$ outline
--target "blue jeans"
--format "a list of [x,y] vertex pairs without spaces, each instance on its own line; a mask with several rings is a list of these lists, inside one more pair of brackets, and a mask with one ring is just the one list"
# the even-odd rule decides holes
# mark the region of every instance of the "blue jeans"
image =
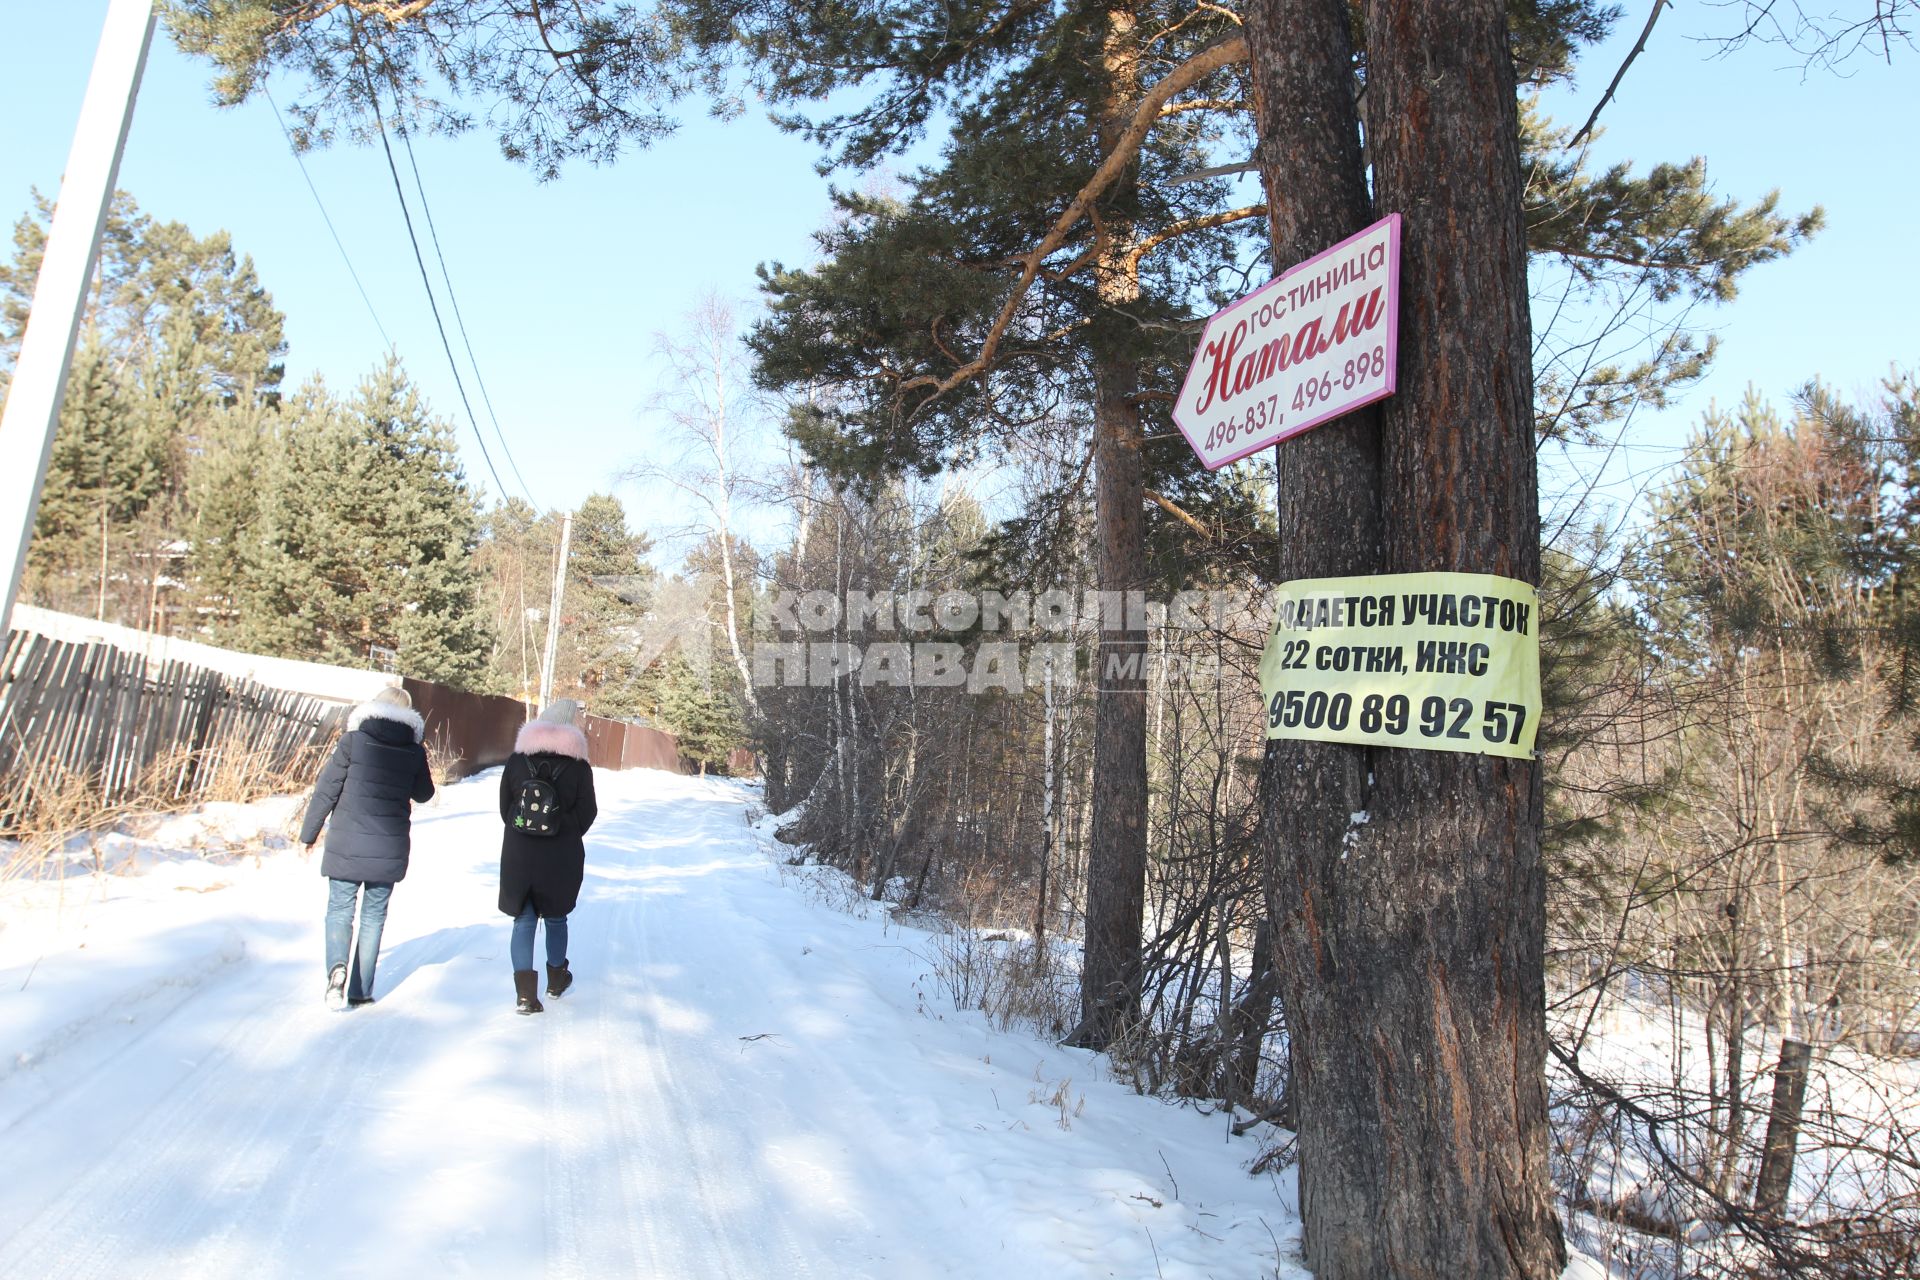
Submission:
[[[538,915],[531,897],[513,921],[510,945],[510,955],[515,971],[531,970],[533,966],[534,936]],[[558,967],[565,964],[568,938],[568,925],[567,916],[547,917],[545,923],[546,956],[548,965]]]
[[[388,903],[393,886],[391,882],[362,882],[330,878],[325,931],[326,964],[329,975],[339,964],[349,967],[348,998],[357,1000],[371,996]],[[357,943],[353,939],[353,921],[356,896],[359,900],[359,926]]]

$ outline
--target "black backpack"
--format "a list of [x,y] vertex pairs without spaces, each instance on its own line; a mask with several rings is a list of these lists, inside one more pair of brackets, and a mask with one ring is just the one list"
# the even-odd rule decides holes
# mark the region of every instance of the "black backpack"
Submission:
[[562,762],[550,772],[542,772],[552,762],[530,761],[531,775],[519,784],[516,798],[510,817],[511,826],[521,834],[545,838],[558,834],[560,826],[559,798],[555,782],[569,762]]

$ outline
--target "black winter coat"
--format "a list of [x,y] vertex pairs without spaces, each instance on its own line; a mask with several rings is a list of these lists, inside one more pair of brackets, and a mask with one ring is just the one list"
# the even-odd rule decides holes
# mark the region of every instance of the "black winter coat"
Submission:
[[301,844],[312,844],[326,823],[326,844],[320,872],[332,879],[373,882],[397,882],[406,876],[410,852],[411,803],[428,801],[436,793],[422,740],[424,724],[416,712],[379,703],[366,703],[350,715],[347,729],[321,772],[301,830]]
[[[597,799],[584,736],[575,728],[534,722],[524,727],[501,774],[500,811],[504,826],[500,868],[499,910],[516,917],[530,898],[542,918],[565,916],[575,908],[584,875],[584,836],[597,817]],[[551,836],[534,836],[517,831],[510,823],[521,783],[532,777],[535,764],[554,782],[560,817],[558,830]],[[527,751],[527,746],[549,749]]]

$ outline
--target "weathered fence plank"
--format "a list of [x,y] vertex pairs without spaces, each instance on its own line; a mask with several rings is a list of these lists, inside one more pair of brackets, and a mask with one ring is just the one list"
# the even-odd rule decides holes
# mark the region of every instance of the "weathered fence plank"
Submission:
[[[10,631],[0,651],[0,832],[14,827],[48,791],[81,777],[102,808],[148,793],[169,799],[192,798],[224,775],[245,771],[268,776],[281,775],[324,746],[338,723],[339,711],[320,699],[284,692],[176,661],[149,663],[145,657],[98,644],[72,644]],[[156,774],[163,765],[171,772],[163,779]]]

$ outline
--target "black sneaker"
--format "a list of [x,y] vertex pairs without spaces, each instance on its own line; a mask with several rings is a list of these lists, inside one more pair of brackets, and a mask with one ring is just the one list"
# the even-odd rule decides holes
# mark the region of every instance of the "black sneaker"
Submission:
[[345,1007],[347,999],[346,993],[348,974],[347,965],[341,964],[333,967],[328,978],[325,997],[328,1008],[337,1011]]
[[349,997],[347,1001],[348,1008],[358,1008],[375,1003],[375,998],[371,996],[363,996],[359,997]]

